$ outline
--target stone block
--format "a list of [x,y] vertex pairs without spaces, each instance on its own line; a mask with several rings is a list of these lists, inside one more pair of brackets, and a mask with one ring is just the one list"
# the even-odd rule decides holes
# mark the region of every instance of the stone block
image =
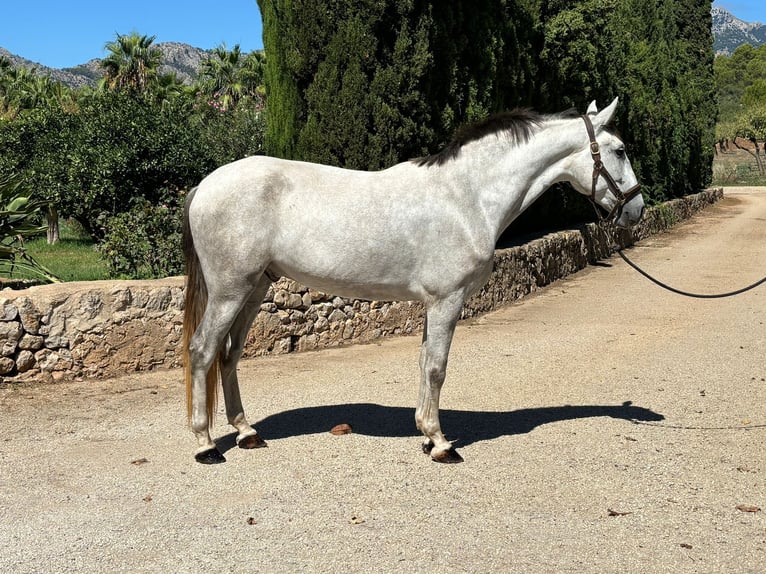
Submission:
[[43,336],[26,334],[19,340],[18,347],[19,349],[28,350],[38,350],[42,348],[44,343]]
[[8,357],[0,357],[0,375],[6,375],[12,372],[16,366],[16,364],[14,360]]
[[36,362],[34,355],[31,351],[27,350],[21,350],[16,359],[16,368],[19,373],[24,373],[28,371],[34,367]]
[[13,321],[17,319],[18,315],[18,310],[14,304],[6,300],[0,300],[0,321]]
[[23,329],[28,333],[37,334],[40,326],[41,313],[39,312],[34,303],[29,297],[21,297],[16,300],[16,304]]

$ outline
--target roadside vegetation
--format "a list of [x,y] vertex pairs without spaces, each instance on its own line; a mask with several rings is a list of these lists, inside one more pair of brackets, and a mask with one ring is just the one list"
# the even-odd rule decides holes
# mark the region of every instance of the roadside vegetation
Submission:
[[[766,186],[766,177],[760,174],[756,163],[751,152],[731,147],[722,152],[718,150],[713,163],[713,186]],[[763,145],[764,141],[759,143]]]
[[766,137],[766,45],[759,46],[743,45],[736,49],[731,56],[719,55],[715,61],[715,74],[719,105],[719,119],[716,129],[716,158],[714,164],[714,185],[766,185],[766,156],[764,152],[764,141]]
[[[182,273],[180,234],[181,207],[187,191],[217,166],[262,151],[265,125],[264,57],[262,52],[242,53],[238,45],[229,51],[224,45],[211,52],[194,84],[186,86],[173,75],[160,75],[161,54],[153,45],[154,38],[137,34],[119,35],[106,45],[108,55],[102,62],[104,76],[96,88],[70,89],[30,70],[14,67],[0,57],[0,181],[12,179],[19,197],[34,198],[35,210],[28,218],[35,223],[7,240],[20,248],[18,258],[31,256],[53,270],[51,274],[65,280],[158,277]],[[29,269],[18,264],[0,267],[0,276],[27,277]],[[51,279],[37,274],[34,279]]]

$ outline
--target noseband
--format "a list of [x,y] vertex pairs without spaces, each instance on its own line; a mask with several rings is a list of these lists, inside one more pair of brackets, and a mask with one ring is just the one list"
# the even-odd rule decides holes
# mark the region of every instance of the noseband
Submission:
[[[590,141],[590,150],[594,163],[593,170],[591,195],[589,196],[589,200],[593,205],[601,221],[616,221],[621,216],[624,206],[636,196],[640,194],[640,185],[637,184],[624,193],[619,188],[614,179],[608,171],[601,160],[600,147],[596,139],[595,132],[591,120],[587,114],[582,116],[587,130]],[[603,177],[607,183],[609,189],[617,201],[605,218],[602,213],[602,209],[605,211],[596,201],[596,188],[599,177]]]

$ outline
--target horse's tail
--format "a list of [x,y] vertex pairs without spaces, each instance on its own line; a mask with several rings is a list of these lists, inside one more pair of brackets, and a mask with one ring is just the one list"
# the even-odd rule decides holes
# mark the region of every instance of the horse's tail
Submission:
[[[196,186],[190,191],[185,202],[183,224],[183,248],[186,264],[186,278],[182,346],[182,354],[185,372],[185,376],[187,407],[187,418],[191,420],[193,407],[191,365],[189,347],[192,338],[203,317],[207,303],[207,286],[200,266],[189,223],[189,208],[197,190]],[[220,377],[220,353],[217,353],[214,361],[207,373],[206,382],[206,408],[209,422],[212,422],[217,405],[218,385]]]

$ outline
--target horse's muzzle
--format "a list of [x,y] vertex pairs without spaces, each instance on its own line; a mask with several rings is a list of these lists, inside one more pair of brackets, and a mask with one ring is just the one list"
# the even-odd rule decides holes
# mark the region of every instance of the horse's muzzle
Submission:
[[629,228],[639,223],[644,215],[646,207],[641,195],[637,194],[625,203],[619,206],[619,209],[615,216],[614,223],[617,227],[624,228]]

